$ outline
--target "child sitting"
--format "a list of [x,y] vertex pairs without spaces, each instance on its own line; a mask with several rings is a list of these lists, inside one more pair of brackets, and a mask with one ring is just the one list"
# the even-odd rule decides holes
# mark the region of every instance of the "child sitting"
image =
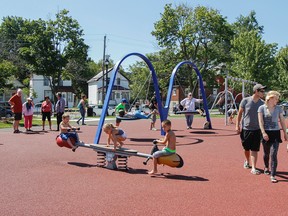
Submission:
[[[120,148],[124,145],[123,141],[125,141],[127,137],[124,131],[121,129],[115,126],[111,123],[106,123],[103,127],[103,131],[108,135],[107,142],[107,146],[111,145],[110,144],[111,139],[114,144],[114,151],[115,151],[117,146]],[[118,145],[117,145],[117,141],[120,144]]]
[[158,143],[166,145],[163,149],[154,153],[153,154],[153,169],[147,174],[153,174],[157,173],[157,168],[158,158],[164,156],[168,156],[176,153],[176,138],[175,134],[171,129],[171,121],[169,120],[164,120],[162,123],[163,130],[167,133],[166,134],[164,138],[164,140],[155,140],[153,143],[155,142],[155,144]]
[[[69,145],[72,149],[73,152],[75,152],[75,151],[78,146],[76,145],[75,144],[80,143],[83,143],[79,141],[79,139],[78,134],[74,131],[75,132],[70,132],[70,130],[75,130],[79,128],[73,127],[69,124],[70,117],[69,114],[65,113],[64,113],[62,117],[62,121],[59,126],[60,126],[60,136],[63,141],[66,140]],[[75,141],[75,143],[74,145],[71,140],[72,139],[76,140]]]

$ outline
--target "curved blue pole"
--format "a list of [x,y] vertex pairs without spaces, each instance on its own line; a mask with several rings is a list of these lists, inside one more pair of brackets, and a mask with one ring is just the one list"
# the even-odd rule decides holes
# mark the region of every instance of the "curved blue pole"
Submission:
[[197,74],[197,79],[198,77],[201,93],[203,98],[203,102],[204,108],[206,115],[206,119],[210,124],[209,128],[212,129],[212,127],[209,110],[208,109],[207,101],[204,87],[201,74],[195,64],[190,61],[185,61],[178,63],[174,69],[173,70],[170,79],[169,86],[167,94],[166,102],[163,111],[163,118],[166,119],[168,115],[169,109],[173,88],[173,87],[175,76],[178,70],[182,65],[186,64],[191,65]]
[[163,116],[162,105],[162,101],[160,95],[158,82],[157,78],[156,73],[152,64],[148,59],[147,57],[139,53],[130,53],[125,56],[119,61],[117,63],[114,67],[111,75],[110,80],[105,99],[103,106],[103,109],[100,118],[98,126],[94,140],[94,143],[98,145],[102,131],[102,128],[104,123],[108,107],[109,101],[109,100],[117,73],[121,64],[124,60],[130,56],[137,56],[144,60],[145,62],[148,66],[152,75],[153,82],[156,95],[157,105],[158,103],[158,110],[160,115],[161,123],[164,119]]

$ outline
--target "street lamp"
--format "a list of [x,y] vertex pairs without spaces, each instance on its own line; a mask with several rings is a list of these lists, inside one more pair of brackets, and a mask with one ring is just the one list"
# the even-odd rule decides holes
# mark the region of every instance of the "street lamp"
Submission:
[[[105,76],[106,80],[106,97],[111,97],[110,96],[109,94],[109,96],[107,95],[108,89],[108,83],[109,85],[108,78],[108,73],[109,59],[110,56],[108,55],[105,56],[105,60],[106,74]],[[108,108],[106,114],[108,117]],[[109,101],[108,99],[108,103],[109,105]],[[104,90],[104,85],[103,88]]]
[[108,55],[105,56],[105,60],[106,74],[105,76],[106,80],[106,97],[107,95],[109,82],[108,81],[108,73],[109,59],[110,56]]

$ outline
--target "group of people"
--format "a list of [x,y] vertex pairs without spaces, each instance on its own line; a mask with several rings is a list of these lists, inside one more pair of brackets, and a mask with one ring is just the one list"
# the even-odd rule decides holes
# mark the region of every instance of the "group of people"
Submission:
[[[253,95],[245,98],[241,101],[236,124],[236,130],[240,135],[245,157],[244,166],[245,169],[251,169],[251,174],[259,175],[260,171],[256,168],[258,153],[260,149],[260,143],[262,143],[264,153],[263,157],[264,163],[264,174],[269,175],[272,183],[275,183],[279,180],[275,179],[278,161],[277,156],[279,145],[282,141],[280,131],[283,130],[283,136],[286,142],[287,139],[286,126],[281,107],[277,105],[280,95],[277,91],[270,91],[265,95],[266,86],[257,83],[253,88]],[[278,121],[282,128],[280,129]],[[261,100],[265,98],[265,101]]]
[[[243,147],[245,159],[243,165],[245,169],[251,169],[251,173],[258,176],[260,172],[256,167],[261,142],[262,143],[264,155],[263,156],[264,166],[263,173],[270,176],[271,182],[275,184],[278,180],[275,178],[278,163],[277,156],[279,145],[282,141],[281,136],[281,129],[283,130],[284,141],[288,140],[285,121],[281,107],[277,104],[281,95],[276,91],[270,91],[265,95],[266,86],[257,83],[253,88],[253,95],[245,98],[241,101],[238,114],[236,121],[236,130],[240,135],[241,142]],[[15,120],[13,125],[14,133],[19,133],[19,122],[24,114],[24,126],[27,131],[31,131],[34,105],[32,98],[27,98],[26,102],[22,104],[21,98],[22,94],[21,89],[18,89],[16,94],[11,97],[9,101],[13,112]],[[70,141],[72,137],[76,142],[80,142],[77,133],[69,133],[69,129],[77,129],[69,124],[69,114],[64,114],[65,108],[65,102],[62,97],[61,93],[57,93],[58,100],[56,104],[55,109],[57,116],[57,129],[60,133],[61,138],[67,141],[74,152],[77,146]],[[153,168],[148,174],[157,173],[157,158],[165,155],[174,154],[176,151],[176,138],[174,133],[171,129],[171,121],[166,120],[160,123],[166,134],[163,140],[157,140],[157,143],[164,144],[164,149],[153,154]],[[121,120],[116,118],[116,126],[111,123],[107,123],[103,126],[103,130],[107,135],[107,146],[112,141],[115,150],[122,147],[127,137],[126,133],[119,127]],[[157,103],[156,98],[150,101],[151,105],[151,113],[147,115],[141,113],[137,104],[134,115],[138,118],[151,118],[151,131],[155,126],[157,107]],[[51,131],[51,125],[52,103],[47,95],[41,106],[43,126],[44,131],[46,117]],[[186,111],[195,111],[195,102],[200,102],[203,100],[194,98],[190,92],[186,98],[180,102]],[[78,106],[81,114],[81,118],[77,120],[78,125],[81,120],[84,125],[84,119],[86,110],[85,105],[86,96],[83,96]],[[119,113],[126,112],[127,99],[122,99],[121,103],[114,109]],[[186,119],[187,129],[192,129],[193,114],[186,114]],[[282,127],[280,129],[278,121]]]
[[151,98],[149,106],[150,112],[148,113],[144,112],[140,110],[140,104],[136,102],[135,105],[135,110],[132,112],[128,112],[126,108],[127,101],[124,97],[121,101],[115,108],[115,113],[116,113],[120,116],[117,118],[116,116],[116,125],[118,128],[123,117],[127,118],[142,119],[150,119],[150,130],[152,130],[156,131],[155,125],[157,117],[158,111],[157,106],[157,102],[155,92],[152,98]]
[[[152,155],[153,157],[153,167],[151,171],[147,173],[150,174],[155,174],[159,171],[157,171],[158,158],[164,156],[168,156],[176,153],[176,138],[175,134],[172,130],[171,125],[171,121],[169,120],[164,120],[161,124],[162,127],[165,132],[165,136],[164,139],[159,139],[155,141],[156,143],[165,145],[165,147],[161,150],[157,151]],[[116,148],[121,148],[124,144],[123,142],[126,140],[127,136],[124,130],[116,126],[111,123],[107,123],[103,126],[103,130],[107,135],[107,146],[110,146],[111,140],[113,143],[113,150],[116,151]]]
[[[22,90],[18,89],[16,93],[9,100],[10,106],[11,104],[11,109],[14,114],[14,118],[13,127],[14,130],[13,133],[18,133],[22,132],[19,129],[19,123],[21,119],[22,121],[22,115],[24,118],[24,128],[28,131],[32,131],[32,125],[34,110],[35,106],[32,98],[28,97],[24,103],[22,105]],[[51,119],[53,111],[53,106],[51,101],[50,100],[49,96],[45,96],[44,101],[42,102],[40,110],[41,110],[42,120],[42,129],[44,132],[45,128],[45,123],[46,119],[48,120],[49,124],[49,129],[52,130],[52,126]],[[65,110],[65,101],[60,92],[58,92],[57,95],[57,102],[55,106],[55,110],[57,117],[57,131],[59,131],[59,126],[62,120],[62,116]]]

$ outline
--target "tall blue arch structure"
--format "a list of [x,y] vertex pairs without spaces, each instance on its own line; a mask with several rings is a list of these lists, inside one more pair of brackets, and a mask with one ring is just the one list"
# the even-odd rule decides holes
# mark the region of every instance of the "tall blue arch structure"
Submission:
[[208,109],[206,96],[202,78],[200,71],[198,69],[195,64],[190,61],[183,61],[179,63],[178,63],[174,69],[173,70],[170,79],[169,87],[168,89],[166,101],[165,105],[163,109],[163,118],[166,119],[167,119],[169,111],[169,107],[171,99],[173,88],[173,87],[175,76],[178,70],[182,65],[186,64],[191,65],[194,70],[197,74],[197,78],[199,82],[200,90],[202,95],[204,108],[206,115],[206,119],[208,123],[209,121],[209,129],[212,129],[212,126],[209,111]]
[[144,60],[148,67],[152,75],[153,82],[156,95],[156,98],[158,106],[158,110],[160,117],[161,122],[165,119],[163,114],[162,103],[159,90],[158,80],[156,74],[156,73],[152,64],[148,59],[147,57],[139,53],[130,53],[125,56],[114,66],[110,79],[109,85],[107,90],[102,112],[100,118],[94,141],[95,144],[98,144],[101,136],[103,124],[104,124],[105,118],[107,112],[109,101],[109,100],[117,73],[122,62],[127,58],[131,56],[137,56]]

